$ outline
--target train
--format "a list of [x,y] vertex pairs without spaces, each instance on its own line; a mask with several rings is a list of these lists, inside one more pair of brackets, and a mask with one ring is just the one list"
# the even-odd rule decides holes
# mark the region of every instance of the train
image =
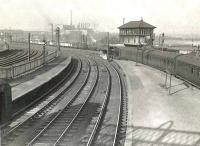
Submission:
[[173,52],[160,50],[153,48],[155,47],[145,46],[141,47],[137,46],[130,47],[124,46],[120,47],[116,46],[112,46],[110,50],[115,50],[112,52],[116,58],[121,59],[130,60],[150,66],[160,70],[168,73],[182,79],[183,80],[188,83],[199,88],[200,86],[200,56],[199,56],[192,54],[181,54],[177,52]]

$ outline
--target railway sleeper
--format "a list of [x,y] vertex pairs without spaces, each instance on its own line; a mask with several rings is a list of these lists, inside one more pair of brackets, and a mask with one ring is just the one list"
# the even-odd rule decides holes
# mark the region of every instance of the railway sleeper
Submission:
[[57,145],[60,146],[71,146],[65,143],[61,143]]
[[63,123],[70,122],[71,121],[73,117],[64,117],[57,119],[52,122],[54,123]]
[[63,145],[64,146],[68,145],[66,144],[72,141],[71,137],[66,139],[61,140],[59,144],[58,145],[58,146],[62,145],[61,146]]
[[54,131],[50,131],[43,134],[43,137],[47,136],[51,137],[55,137],[61,134],[61,131],[59,130],[60,131],[56,130],[52,130]]

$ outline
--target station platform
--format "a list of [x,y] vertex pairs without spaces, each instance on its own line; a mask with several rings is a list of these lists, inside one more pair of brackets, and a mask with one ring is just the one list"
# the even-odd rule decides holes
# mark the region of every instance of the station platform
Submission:
[[[68,57],[67,59],[61,62],[51,69],[37,76],[36,76],[30,80],[24,82],[16,85],[12,87],[12,100],[14,100],[18,98],[32,90],[43,84],[48,81],[52,78],[56,76],[61,72],[69,65],[71,61],[71,57]],[[49,64],[51,64],[50,62]]]
[[[137,67],[135,62],[131,61],[115,60],[121,67],[124,71],[126,75],[128,92],[128,115],[127,128],[125,144],[127,146],[135,145],[133,146],[160,145],[200,145],[200,90],[196,88],[184,83],[183,81],[176,78],[172,76],[172,84],[171,93],[170,95],[168,89],[164,87],[166,74],[163,72],[140,63]],[[168,85],[169,85],[169,80],[167,81]]]

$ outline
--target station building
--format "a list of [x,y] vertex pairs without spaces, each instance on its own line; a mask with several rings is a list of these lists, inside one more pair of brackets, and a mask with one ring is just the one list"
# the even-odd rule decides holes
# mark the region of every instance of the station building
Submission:
[[122,25],[123,26],[118,27],[119,29],[119,37],[120,43],[122,43],[126,45],[153,45],[154,37],[155,39],[154,34],[153,32],[156,27],[148,23],[147,23],[142,19],[139,21],[131,21]]

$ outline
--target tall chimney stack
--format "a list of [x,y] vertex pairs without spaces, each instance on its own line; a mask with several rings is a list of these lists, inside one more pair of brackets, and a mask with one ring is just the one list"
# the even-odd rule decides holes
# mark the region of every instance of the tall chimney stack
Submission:
[[125,18],[123,18],[123,24],[125,24]]
[[72,27],[72,9],[70,12],[70,24]]
[[54,35],[53,22],[51,25],[51,35],[52,39],[51,37],[52,41],[53,43],[54,37],[53,39]]

